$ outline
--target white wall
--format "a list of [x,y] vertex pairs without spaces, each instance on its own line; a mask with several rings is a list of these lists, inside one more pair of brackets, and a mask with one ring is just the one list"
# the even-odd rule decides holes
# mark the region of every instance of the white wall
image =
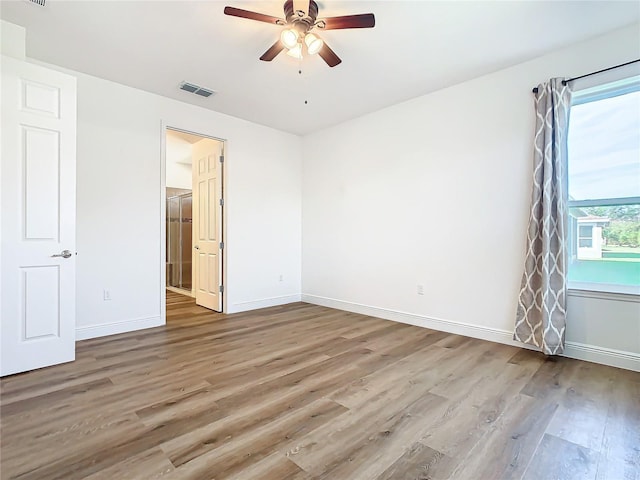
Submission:
[[24,60],[26,55],[26,30],[24,27],[0,20],[0,49],[3,55],[6,55],[20,60]]
[[[227,140],[225,171],[226,308],[229,313],[269,305],[286,303],[300,299],[301,220],[301,141],[299,137],[235,118],[76,72],[48,65],[75,75],[78,79],[77,178],[77,312],[78,338],[85,338],[150,326],[159,324],[164,305],[161,298],[164,261],[161,257],[161,236],[165,227],[161,222],[161,213],[164,209],[164,193],[161,189],[161,166],[162,122],[170,126]],[[103,289],[110,289],[112,301],[103,301]]]
[[[303,300],[510,343],[523,264],[525,237],[530,195],[531,159],[534,125],[532,86],[551,77],[578,75],[640,57],[639,24],[516,66],[361,117],[304,138],[303,189]],[[640,303],[573,297],[569,299],[568,354],[640,369]],[[424,295],[417,295],[417,284],[424,285]]]
[[186,140],[167,134],[165,148],[166,170],[165,182],[167,187],[169,187],[192,190],[192,169],[191,165],[192,145]]
[[[25,56],[26,32],[26,28],[12,24],[3,20],[0,20],[0,53],[6,56],[15,58],[19,60],[24,60]],[[2,215],[2,208],[0,208],[0,218]],[[2,268],[1,257],[0,258],[0,269]],[[0,238],[2,232],[0,230]],[[0,290],[2,286],[0,282]]]
[[[509,342],[521,272],[529,191],[533,123],[531,86],[549,77],[584,73],[639,57],[638,38],[640,27],[635,26],[571,48],[362,117],[302,139],[288,134],[76,72],[78,79],[78,305],[79,339],[158,324],[161,317],[161,212],[164,202],[161,186],[161,123],[228,140],[226,171],[227,310],[231,312],[296,300],[300,297],[301,216],[303,212],[304,254],[302,266],[305,300],[498,341]],[[568,336],[572,356],[638,368],[640,349],[640,303],[573,297],[569,299],[570,314]],[[112,301],[101,300],[104,288],[111,290]],[[425,295],[416,295],[416,285],[424,285]],[[492,232],[500,232],[501,243],[494,240]],[[305,150],[304,168],[301,172],[302,146]]]

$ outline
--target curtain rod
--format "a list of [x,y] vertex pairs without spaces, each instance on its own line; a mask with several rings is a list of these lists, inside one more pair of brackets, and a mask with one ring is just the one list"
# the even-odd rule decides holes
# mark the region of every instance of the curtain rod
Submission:
[[[570,78],[562,81],[562,84],[565,85],[570,82],[587,77],[608,71],[615,69],[635,63],[640,62],[640,59],[636,59],[631,61],[610,67],[596,71],[592,72],[579,76]],[[533,93],[537,93],[539,88],[535,87],[532,90]]]

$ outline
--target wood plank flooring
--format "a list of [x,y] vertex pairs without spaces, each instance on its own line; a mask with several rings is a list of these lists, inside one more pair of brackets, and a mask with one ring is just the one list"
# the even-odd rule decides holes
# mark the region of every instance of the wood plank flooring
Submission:
[[4,479],[220,479],[266,480],[305,479],[412,480],[417,479],[640,480],[640,374],[565,358],[551,359],[530,351],[302,303],[225,316],[197,307],[191,298],[168,292],[167,327],[78,342],[76,362],[4,378],[0,383],[0,477]]

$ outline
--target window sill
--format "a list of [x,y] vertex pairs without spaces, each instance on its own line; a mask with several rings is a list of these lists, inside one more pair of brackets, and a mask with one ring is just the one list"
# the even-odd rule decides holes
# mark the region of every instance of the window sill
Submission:
[[585,285],[573,284],[568,287],[567,295],[573,297],[578,297],[602,299],[607,300],[640,303],[640,292],[638,292],[638,288],[628,287],[623,291],[613,289],[618,286],[610,285],[592,285],[587,284]]

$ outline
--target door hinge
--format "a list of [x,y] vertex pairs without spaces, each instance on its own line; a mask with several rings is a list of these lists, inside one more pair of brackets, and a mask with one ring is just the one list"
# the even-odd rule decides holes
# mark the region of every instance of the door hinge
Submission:
[[219,245],[219,247],[221,250],[224,249],[224,242],[220,242]]
[[220,206],[224,206],[224,199],[222,198],[220,198],[219,202]]
[[219,292],[222,293],[224,292],[224,287],[225,286],[221,285],[219,287]]
[[224,155],[221,155],[219,158],[220,163],[224,163]]

